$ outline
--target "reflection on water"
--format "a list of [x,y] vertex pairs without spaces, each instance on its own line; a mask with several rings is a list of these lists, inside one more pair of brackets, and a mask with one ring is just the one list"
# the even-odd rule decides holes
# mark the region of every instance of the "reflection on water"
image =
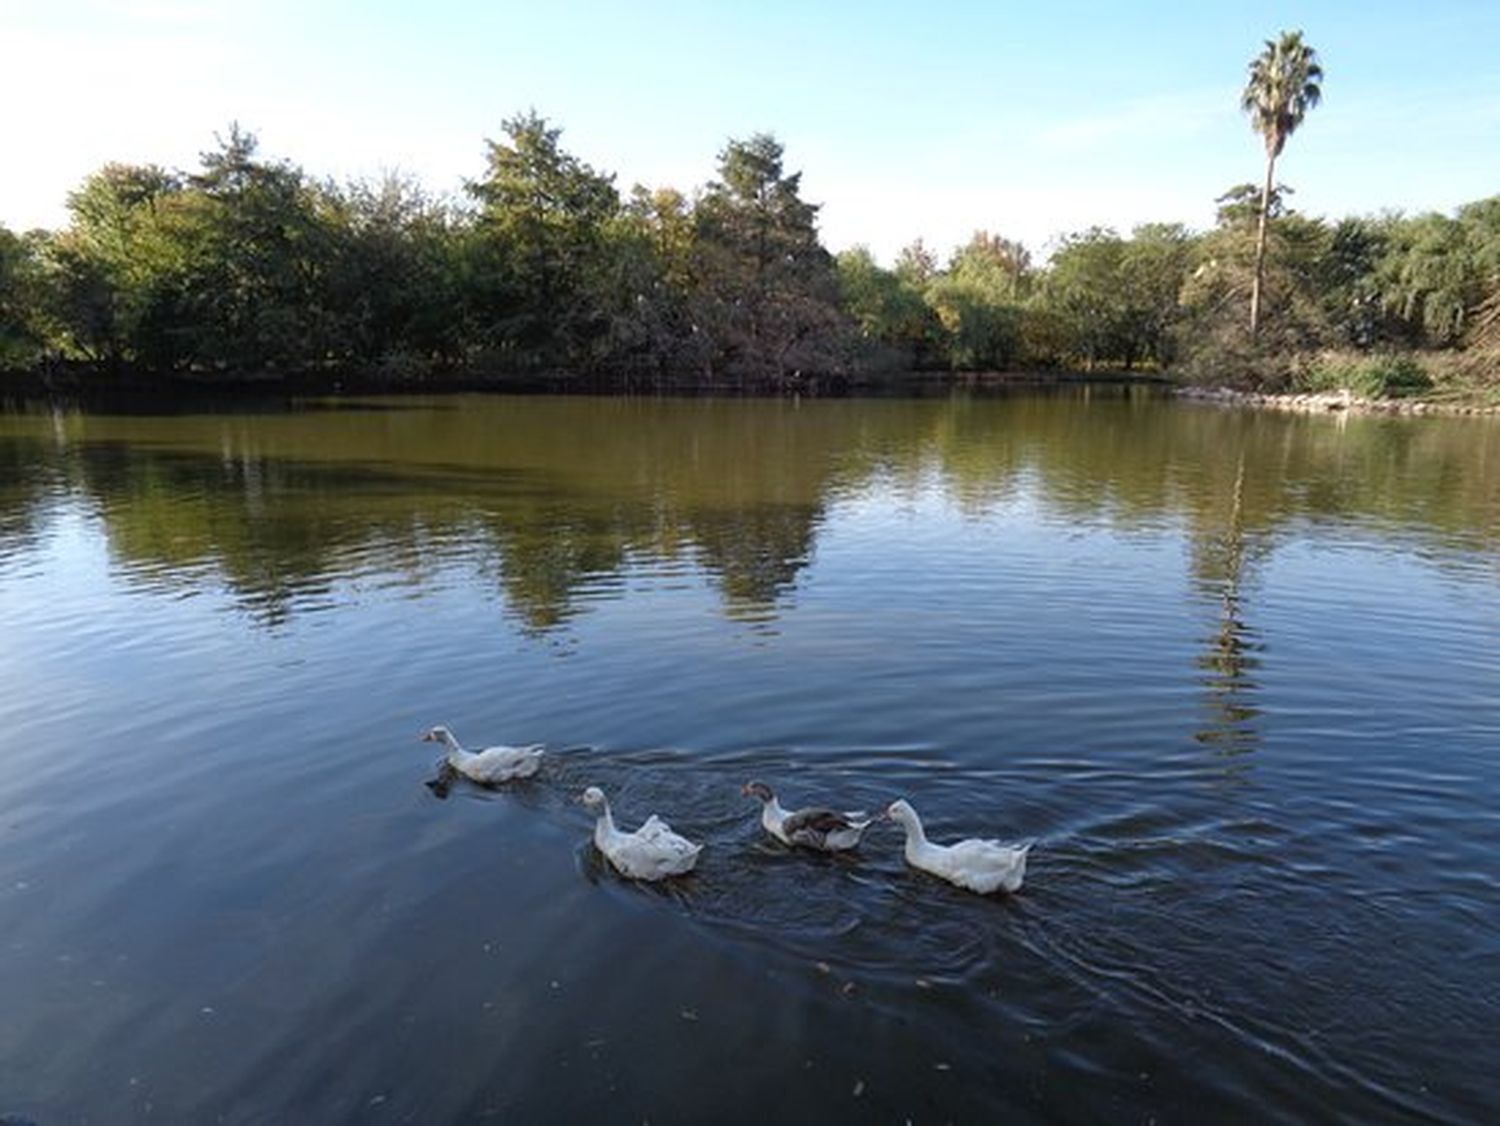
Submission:
[[[466,397],[351,401],[229,413],[123,414],[25,407],[0,415],[0,991],[0,1109],[44,1121],[763,1121],[768,1111],[834,1121],[1495,1121],[1500,1109],[1488,1064],[1500,983],[1500,759],[1500,427],[1484,420],[1330,419],[1233,412],[1099,392],[988,398],[824,402]],[[978,898],[906,868],[893,827],[875,825],[856,856],[803,855],[768,841],[740,785],[756,776],[794,802],[872,808],[908,796],[935,837],[1039,838],[1021,896]],[[602,785],[626,824],[656,812],[706,847],[693,878],[650,890],[620,879],[596,857],[578,793]],[[538,778],[490,791],[453,776],[416,733],[442,721],[480,742],[547,743]]]
[[1387,418],[1343,423],[1177,408],[1127,397],[1085,418],[1067,395],[1041,398],[904,402],[658,401],[615,399],[452,399],[340,404],[340,411],[294,411],[269,415],[99,416],[73,410],[5,416],[0,431],[0,560],[27,548],[65,490],[98,511],[118,562],[145,584],[195,587],[210,573],[227,584],[256,619],[271,625],[302,609],[328,606],[333,581],[372,572],[400,575],[414,587],[455,562],[498,585],[510,610],[536,631],[560,627],[587,602],[621,594],[621,577],[645,560],[667,578],[702,573],[719,589],[727,613],[752,619],[776,616],[812,556],[827,506],[877,484],[900,495],[939,480],[961,509],[977,516],[1007,503],[1034,503],[1055,519],[1150,530],[1182,521],[1190,530],[1196,581],[1224,598],[1226,619],[1237,618],[1245,550],[1267,550],[1302,521],[1362,521],[1441,544],[1493,545],[1500,508],[1495,429],[1484,422],[1430,422],[1426,432]]

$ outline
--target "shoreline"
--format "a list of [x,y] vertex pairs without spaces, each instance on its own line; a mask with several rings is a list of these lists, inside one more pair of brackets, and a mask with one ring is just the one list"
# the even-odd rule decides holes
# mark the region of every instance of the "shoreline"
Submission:
[[701,379],[593,373],[581,374],[562,372],[495,373],[466,372],[397,379],[370,372],[168,373],[138,372],[112,373],[77,368],[61,372],[25,371],[0,372],[0,397],[65,399],[111,397],[135,399],[218,398],[228,401],[262,398],[477,393],[788,397],[805,396],[821,398],[904,395],[923,396],[957,390],[997,391],[1086,386],[1147,386],[1167,392],[1171,382],[1157,374],[1060,370],[994,371],[915,371],[896,374],[790,373],[784,376],[749,379]]
[[1059,370],[1023,371],[918,371],[895,375],[796,375],[762,380],[698,380],[552,372],[489,374],[464,373],[413,379],[391,379],[371,372],[344,372],[113,374],[75,369],[66,372],[0,371],[0,397],[13,399],[224,402],[380,395],[436,395],[474,393],[509,395],[563,394],[837,398],[927,396],[958,391],[1016,392],[1090,386],[1146,389],[1164,396],[1212,406],[1264,409],[1287,413],[1465,417],[1500,416],[1500,404],[1424,399],[1369,399],[1347,392],[1262,392],[1219,386],[1184,385],[1158,373]]

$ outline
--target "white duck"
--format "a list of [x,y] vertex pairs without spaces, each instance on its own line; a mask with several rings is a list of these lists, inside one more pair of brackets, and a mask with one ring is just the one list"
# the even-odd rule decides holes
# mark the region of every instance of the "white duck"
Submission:
[[447,726],[435,726],[420,737],[423,742],[442,742],[446,748],[446,761],[457,772],[478,783],[489,785],[532,776],[537,773],[543,753],[542,745],[516,746],[497,745],[475,752],[466,751]]
[[742,787],[742,795],[758,798],[763,804],[761,822],[766,831],[786,845],[798,845],[817,850],[832,852],[850,850],[858,846],[863,832],[874,821],[860,812],[840,812],[824,808],[811,807],[789,812],[782,808],[775,793],[764,783],[752,780]]
[[939,845],[928,841],[917,813],[906,800],[897,800],[887,809],[887,817],[903,826],[906,832],[905,859],[909,865],[937,876],[963,888],[982,894],[988,894],[1002,888],[1008,892],[1016,892],[1022,885],[1030,843],[1014,847],[1005,846],[994,840],[967,839],[950,846]]
[[599,788],[590,786],[582,794],[580,800],[588,809],[600,811],[593,838],[598,849],[621,874],[634,879],[655,880],[688,872],[694,867],[703,845],[694,844],[671,830],[668,824],[653,814],[635,832],[622,832],[616,827],[605,795]]

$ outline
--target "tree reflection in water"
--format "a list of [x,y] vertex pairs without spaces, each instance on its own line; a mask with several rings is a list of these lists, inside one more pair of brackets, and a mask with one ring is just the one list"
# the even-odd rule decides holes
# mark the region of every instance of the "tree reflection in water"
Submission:
[[161,415],[7,408],[0,415],[0,564],[33,548],[65,501],[76,497],[104,529],[113,561],[130,581],[171,591],[223,585],[252,620],[271,626],[337,603],[341,584],[376,573],[422,592],[449,567],[480,575],[527,632],[551,634],[643,572],[699,571],[718,592],[726,615],[763,624],[786,612],[832,504],[851,497],[909,497],[937,487],[963,519],[982,520],[1021,498],[1048,519],[1129,531],[1186,525],[1194,586],[1217,605],[1217,624],[1200,661],[1214,717],[1201,737],[1231,748],[1253,742],[1257,639],[1245,613],[1258,560],[1271,552],[1289,521],[1334,519],[1392,525],[1437,544],[1492,550],[1500,537],[1500,431],[1481,420],[1350,419],[1347,423],[1183,406],[1138,395],[1097,393],[980,398],[820,401],[467,396],[340,403],[340,409]]
[[1229,509],[1221,534],[1199,536],[1194,543],[1194,574],[1200,590],[1220,607],[1216,627],[1206,638],[1206,648],[1197,663],[1205,690],[1206,723],[1196,734],[1197,739],[1228,758],[1252,751],[1258,741],[1256,721],[1261,713],[1253,702],[1258,689],[1254,674],[1260,665],[1258,637],[1245,621],[1241,608],[1248,584],[1253,587],[1254,577],[1246,572],[1253,569],[1255,553],[1247,549],[1244,506],[1245,459],[1242,451],[1237,462]]

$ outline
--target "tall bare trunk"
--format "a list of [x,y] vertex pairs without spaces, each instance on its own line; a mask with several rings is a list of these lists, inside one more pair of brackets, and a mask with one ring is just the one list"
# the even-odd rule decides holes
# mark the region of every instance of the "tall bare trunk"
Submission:
[[1258,225],[1255,264],[1251,301],[1250,331],[1252,339],[1257,335],[1259,323],[1270,195],[1272,190],[1275,154],[1268,152],[1265,177],[1262,194]]

